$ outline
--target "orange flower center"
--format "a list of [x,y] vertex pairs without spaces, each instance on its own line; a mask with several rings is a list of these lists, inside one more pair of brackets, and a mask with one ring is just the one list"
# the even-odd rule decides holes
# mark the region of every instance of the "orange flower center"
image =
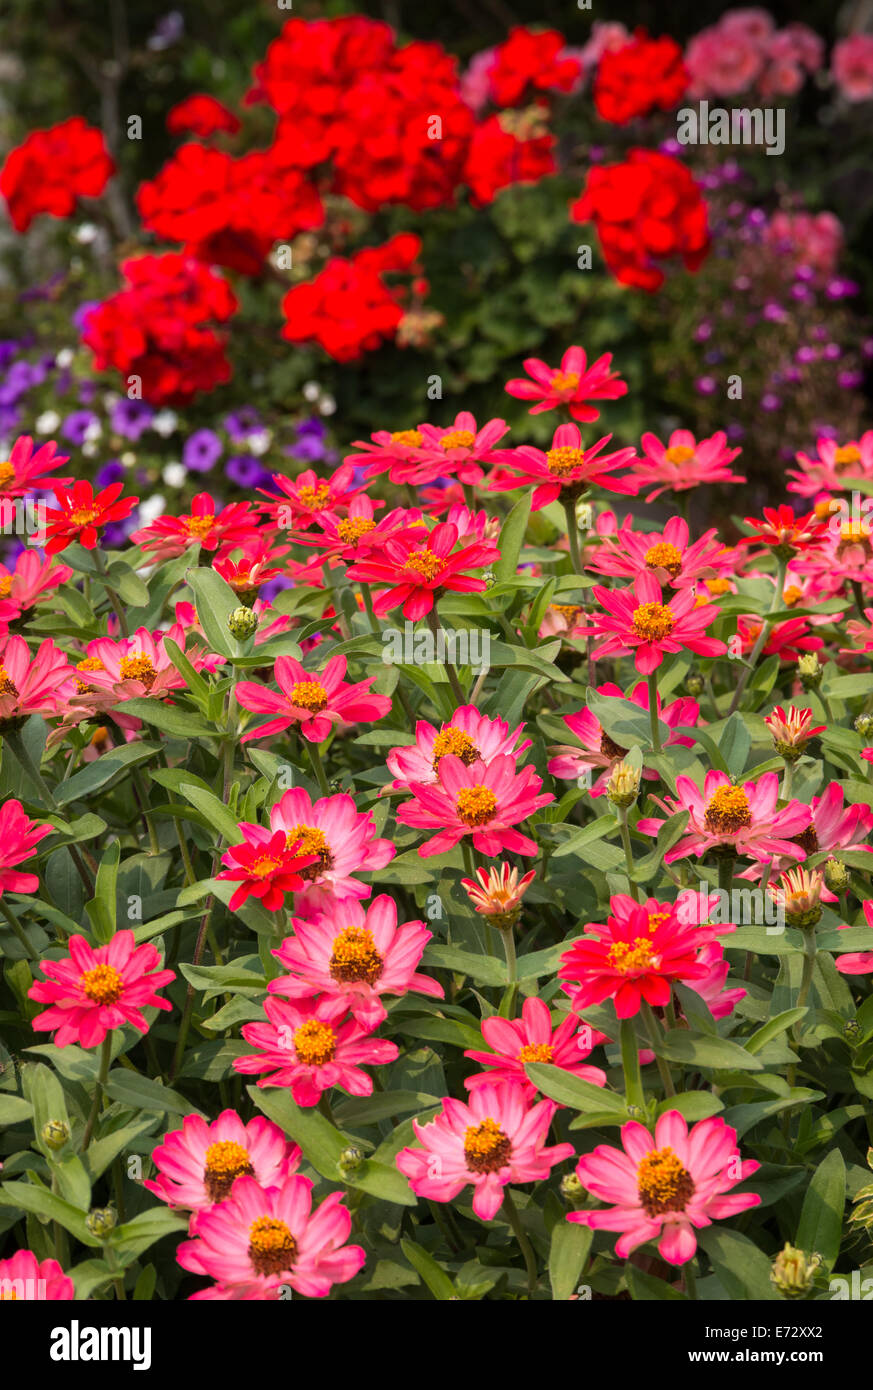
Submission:
[[430,583],[441,573],[445,566],[445,561],[428,549],[419,549],[412,552],[406,560],[404,567],[405,571],[411,571]]
[[525,1044],[517,1055],[517,1061],[523,1064],[533,1062],[551,1063],[553,1056],[553,1047],[549,1044],[541,1043]]
[[690,1173],[681,1163],[670,1147],[648,1151],[640,1161],[637,1171],[637,1183],[639,1199],[647,1215],[652,1217],[669,1212],[680,1212],[684,1210],[694,1193],[695,1185]]
[[803,592],[798,586],[789,585],[783,592],[783,601],[787,607],[793,607],[803,598]]
[[[15,1288],[10,1286],[9,1288],[0,1290],[0,1301],[17,1301],[18,1297]],[[0,465],[1,469],[4,465]]]
[[663,911],[648,914],[648,929],[650,934],[654,934],[662,925],[670,919],[670,911]]
[[731,834],[751,824],[752,820],[748,797],[743,789],[739,787],[722,786],[718,788],[708,802],[705,810],[704,823],[707,830],[716,834]]
[[724,578],[715,578],[706,580],[705,583],[710,595],[717,596],[724,594],[730,591],[730,581]]
[[332,866],[333,858],[325,834],[320,828],[299,823],[286,833],[286,847],[290,849],[297,845],[296,852],[299,856],[317,855],[319,860],[299,871],[302,878],[311,880]]
[[337,529],[340,540],[347,544],[353,544],[362,536],[375,529],[376,523],[370,519],[361,517],[344,519],[340,521]]
[[310,1066],[322,1066],[332,1060],[335,1054],[337,1039],[334,1030],[328,1025],[316,1019],[310,1019],[295,1030],[293,1036],[294,1048],[298,1059],[302,1064]]
[[9,460],[0,462],[0,487],[8,482],[15,476],[15,469]]
[[93,1002],[102,1005],[111,1005],[121,997],[124,991],[124,982],[122,976],[114,967],[104,963],[96,966],[80,975],[79,986]]
[[654,569],[659,568],[666,569],[673,579],[677,576],[681,568],[682,562],[682,553],[676,546],[666,542],[660,542],[649,548],[644,556],[647,567]]
[[468,430],[456,430],[447,432],[440,438],[440,446],[445,451],[455,448],[472,448],[476,440],[475,434]]
[[584,449],[565,446],[550,449],[547,453],[547,466],[550,473],[556,476],[561,477],[570,475],[583,465],[585,461]]
[[573,605],[551,604],[549,606],[550,610],[556,613],[571,626],[575,626],[580,614],[583,611],[580,605]]
[[212,1143],[206,1150],[203,1180],[207,1195],[212,1202],[223,1201],[230,1193],[236,1177],[243,1175],[253,1175],[254,1171],[248,1151],[236,1141],[223,1140]]
[[[101,670],[105,669],[104,663],[98,657],[88,657],[77,663],[76,669],[84,672]],[[77,687],[80,693],[84,693],[93,688],[90,683],[81,680],[77,680]]]
[[92,505],[72,509],[69,514],[69,521],[78,526],[85,527],[94,521],[100,515],[100,508]]
[[437,771],[442,757],[449,755],[459,756],[467,767],[481,758],[481,753],[467,733],[453,726],[446,726],[438,733],[434,741],[432,764],[433,769]]
[[256,1219],[250,1227],[248,1255],[257,1273],[261,1275],[274,1275],[291,1268],[297,1255],[297,1244],[288,1226],[283,1222],[273,1217],[265,1215]]
[[295,684],[290,691],[289,698],[291,704],[297,707],[305,709],[313,714],[318,713],[328,705],[328,693],[323,685],[315,681],[306,681]]
[[19,693],[17,688],[9,676],[4,665],[0,662],[0,696],[5,695],[10,695],[17,697]]
[[471,787],[464,787],[459,790],[456,808],[459,818],[469,826],[478,826],[487,823],[493,816],[497,806],[497,797],[491,789],[481,785],[476,785]]
[[321,510],[326,508],[332,497],[330,486],[323,481],[317,487],[309,486],[302,486],[298,492],[298,499],[304,507],[314,510]]
[[679,465],[686,463],[694,457],[694,449],[688,446],[683,445],[669,447],[665,452],[665,459],[672,464]]
[[619,941],[612,945],[607,954],[608,963],[621,974],[626,975],[637,972],[643,972],[653,967],[656,963],[651,944],[647,938],[637,937],[632,943]]
[[649,641],[657,641],[669,636],[675,625],[675,618],[669,607],[656,602],[649,602],[641,605],[634,610],[632,617],[632,626],[637,636]]
[[[122,658],[120,665],[120,674],[123,679],[133,679],[139,681],[145,685],[146,689],[152,689],[157,673],[149,656],[141,653]],[[89,669],[98,669],[93,667]]]
[[556,371],[551,378],[550,384],[552,391],[561,392],[574,390],[578,387],[580,378],[578,373],[572,372],[564,373],[560,371]]
[[199,539],[205,538],[213,528],[215,522],[215,518],[214,514],[206,514],[204,515],[191,515],[183,519],[185,526],[189,534]]
[[0,577],[0,597],[7,597],[11,592],[13,581],[13,576],[8,575]]
[[372,933],[369,929],[351,926],[343,929],[334,940],[329,966],[331,977],[339,983],[355,983],[364,982],[372,986],[381,974],[384,964],[383,959],[376,949]]
[[391,433],[391,442],[412,448],[416,448],[420,447],[423,441],[423,436],[419,430],[402,430]]
[[281,867],[282,860],[265,854],[259,856],[250,862],[248,867],[248,871],[253,878],[265,878]]
[[464,1150],[465,1159],[468,1169],[475,1173],[489,1173],[496,1172],[508,1162],[511,1154],[511,1141],[496,1120],[487,1117],[477,1125],[468,1126],[465,1131]]
[[861,458],[861,453],[858,447],[854,445],[849,445],[836,448],[834,455],[834,467],[837,472],[841,472],[860,462]]

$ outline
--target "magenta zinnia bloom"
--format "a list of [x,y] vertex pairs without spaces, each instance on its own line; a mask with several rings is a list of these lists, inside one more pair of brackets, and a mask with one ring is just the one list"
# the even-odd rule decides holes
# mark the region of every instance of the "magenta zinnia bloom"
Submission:
[[294,934],[271,952],[290,973],[269,981],[268,992],[299,999],[319,993],[344,998],[354,1018],[369,1031],[377,1027],[387,1017],[381,994],[403,995],[411,990],[441,999],[445,993],[440,983],[416,970],[431,934],[420,919],[397,925],[397,908],[392,898],[382,894],[366,908],[353,899],[333,904],[310,921],[293,919]]
[[280,693],[250,681],[239,681],[235,693],[240,706],[252,712],[277,716],[242,735],[242,742],[268,737],[294,726],[308,742],[321,743],[327,738],[335,724],[379,720],[391,710],[390,697],[369,693],[375,677],[356,683],[347,683],[344,679],[347,667],[346,657],[337,655],[331,658],[321,673],[307,672],[295,658],[280,656],[275,661],[274,674]]
[[371,1030],[347,1015],[349,1002],[345,996],[291,1001],[271,994],[263,1004],[269,1022],[254,1022],[242,1026],[242,1036],[259,1051],[234,1059],[233,1065],[236,1071],[246,1074],[266,1073],[257,1082],[257,1086],[288,1086],[296,1103],[301,1106],[316,1106],[323,1092],[339,1085],[351,1095],[367,1096],[373,1093],[373,1079],[357,1064],[366,1063],[383,1065],[395,1061],[399,1054],[398,1046],[391,1041],[370,1037]]
[[39,879],[36,874],[19,871],[15,866],[32,857],[39,842],[55,830],[52,824],[41,824],[30,820],[24,812],[21,802],[10,799],[0,807],[0,898],[6,890],[14,893],[31,894],[39,888]]
[[654,1138],[643,1125],[633,1120],[621,1127],[622,1150],[601,1144],[578,1162],[576,1172],[583,1186],[599,1199],[617,1204],[607,1210],[570,1212],[567,1219],[595,1230],[622,1231],[615,1252],[624,1259],[642,1244],[659,1237],[658,1252],[669,1264],[682,1265],[693,1257],[698,1244],[693,1230],[710,1225],[713,1220],[731,1217],[759,1204],[762,1198],[755,1193],[731,1194],[731,1189],[754,1174],[761,1165],[755,1160],[741,1160],[735,1131],[720,1117],[710,1117],[695,1124],[689,1133],[686,1121],[675,1109],[658,1117]]
[[[722,845],[732,847],[739,856],[749,857],[766,864],[776,856],[786,856],[794,860],[803,860],[807,853],[797,839],[810,824],[811,808],[795,800],[778,811],[779,780],[775,772],[764,773],[758,780],[735,785],[726,772],[711,770],[705,775],[703,792],[687,775],[676,779],[676,797],[652,798],[671,816],[683,811],[690,812],[686,835],[663,856],[666,864],[692,854],[699,858],[709,850]],[[636,828],[646,834],[656,835],[665,821],[651,817],[639,819]]]
[[562,425],[555,432],[551,449],[545,452],[532,446],[522,446],[506,456],[505,463],[496,469],[488,490],[500,492],[533,485],[532,506],[535,511],[557,500],[574,499],[596,486],[624,495],[635,495],[639,487],[631,475],[616,477],[613,471],[633,461],[635,454],[633,447],[625,447],[608,454],[600,453],[613,437],[607,434],[588,449],[583,448],[580,430],[574,425]]
[[115,702],[134,697],[165,698],[169,691],[186,688],[186,679],[176,668],[165,645],[165,640],[171,640],[180,648],[196,671],[206,670],[212,672],[225,661],[219,654],[210,654],[202,647],[194,647],[185,652],[186,636],[182,626],[176,622],[168,630],[151,633],[142,626],[130,637],[117,639],[102,637],[88,643],[86,657],[77,668],[82,674],[82,685],[87,688],[87,698],[93,690],[104,691],[112,695]]
[[[627,751],[611,739],[592,712],[587,707],[574,714],[563,716],[564,723],[582,746],[558,745],[548,749],[553,755],[547,765],[548,771],[555,777],[575,780],[594,769],[603,769],[590,789],[590,795],[595,798],[604,794],[614,765],[626,757]],[[656,693],[658,718],[672,730],[663,746],[680,745],[692,747],[694,738],[672,732],[679,727],[691,727],[697,724],[700,712],[698,702],[690,697],[681,697],[663,706],[660,695]],[[649,707],[649,693],[647,682],[638,682],[625,698],[617,685],[607,683],[597,687],[598,694],[627,699],[648,713]],[[642,777],[656,781],[659,775],[654,770],[643,768]]]
[[453,1201],[468,1183],[474,1186],[472,1207],[482,1221],[492,1220],[502,1205],[504,1187],[508,1184],[545,1180],[554,1165],[573,1155],[571,1143],[547,1147],[545,1143],[557,1105],[548,1099],[529,1107],[523,1087],[500,1081],[481,1085],[471,1092],[467,1102],[451,1098],[443,1099],[441,1113],[426,1125],[413,1121],[414,1131],[423,1148],[406,1147],[397,1154],[396,1165],[409,1179],[412,1190],[418,1195],[436,1201]]
[[392,480],[418,486],[428,484],[441,477],[455,476],[461,483],[475,486],[481,482],[484,476],[483,466],[502,461],[506,451],[494,448],[511,427],[501,417],[490,420],[480,430],[472,413],[463,410],[457,415],[453,425],[442,429],[425,423],[420,426],[422,443],[418,458],[406,468],[395,468],[392,472]]
[[35,1254],[29,1250],[19,1250],[14,1255],[0,1261],[0,1301],[68,1301],[76,1299],[73,1280],[64,1273],[60,1265],[55,1259],[49,1258],[40,1262]]
[[238,827],[244,837],[241,843],[230,847],[222,856],[221,863],[228,866],[216,875],[217,879],[239,883],[227,906],[235,912],[251,896],[259,900],[267,911],[274,912],[283,906],[286,894],[303,888],[303,872],[316,862],[316,855],[295,848],[284,832],[269,830],[256,824],[243,822]]
[[596,601],[608,611],[592,614],[590,626],[580,628],[581,633],[604,639],[598,643],[593,654],[596,658],[634,653],[636,669],[643,675],[648,675],[662,664],[665,654],[689,650],[700,656],[710,657],[725,654],[725,642],[704,636],[704,631],[719,615],[719,607],[707,603],[697,604],[691,588],[673,591],[666,604],[661,601],[665,596],[655,575],[647,571],[639,575],[632,588],[612,591],[595,585],[591,592]]
[[326,1297],[334,1283],[344,1283],[354,1277],[366,1261],[363,1248],[344,1245],[351,1231],[351,1215],[342,1204],[344,1193],[333,1192],[312,1212],[312,1182],[308,1178],[294,1174],[267,1188],[250,1176],[239,1177],[229,1199],[195,1216],[196,1239],[179,1245],[176,1256],[183,1269],[215,1279],[222,1291],[220,1296],[213,1289],[191,1296],[195,1299],[214,1296],[268,1298],[284,1283],[306,1297]]
[[586,569],[594,573],[633,580],[642,573],[652,573],[662,586],[667,585],[675,589],[688,588],[704,578],[714,577],[717,572],[716,566],[725,553],[725,547],[715,539],[717,531],[713,528],[691,544],[688,523],[680,516],[672,516],[661,532],[638,532],[633,529],[633,520],[629,516],[615,533],[603,535],[591,561],[586,564]]
[[381,555],[369,552],[347,570],[348,578],[380,585],[380,591],[374,599],[374,610],[378,617],[401,605],[404,617],[414,622],[429,614],[443,592],[481,593],[486,587],[485,581],[462,571],[483,568],[499,558],[499,549],[491,539],[477,540],[456,550],[460,532],[455,524],[442,521],[429,533],[423,528],[406,530],[386,539]]
[[474,847],[491,858],[505,851],[523,854],[536,854],[537,847],[534,841],[511,828],[554,799],[551,793],[540,794],[541,780],[529,765],[516,772],[514,757],[500,754],[487,765],[480,761],[467,766],[460,757],[448,753],[440,761],[437,783],[411,783],[412,800],[401,804],[395,813],[398,822],[423,829],[438,829],[439,833],[418,849],[422,858],[449,851],[466,836],[470,836]]
[[[856,975],[873,973],[873,939],[871,939],[871,950],[864,952],[852,952],[836,957],[834,963],[839,972],[848,975]],[[869,901],[862,905],[866,923],[869,927],[873,928],[873,902]]]
[[376,837],[376,827],[372,811],[360,812],[350,794],[340,793],[314,801],[302,787],[287,790],[270,810],[271,830],[285,834],[289,845],[298,844],[298,853],[315,855],[315,860],[301,874],[303,880],[295,906],[296,915],[311,918],[316,912],[329,909],[336,901],[370,897],[371,887],[353,876],[358,872],[371,872],[385,867],[395,857],[396,849],[389,839]]
[[581,422],[591,422],[599,418],[600,411],[586,401],[614,401],[627,393],[628,386],[611,367],[612,354],[604,354],[588,367],[586,352],[579,346],[571,346],[563,355],[559,368],[552,368],[538,358],[524,359],[523,366],[529,377],[512,379],[506,383],[505,389],[512,397],[535,402],[528,413],[537,414],[565,405],[574,419]]
[[557,974],[577,1013],[612,997],[619,1019],[635,1017],[644,1001],[655,1007],[669,1004],[675,982],[691,984],[706,977],[710,968],[698,959],[699,948],[713,939],[714,932],[725,930],[721,926],[707,931],[683,922],[677,913],[652,900],[645,904],[637,904],[623,894],[610,899],[612,914],[605,925],[588,923],[585,936],[562,954]]
[[652,433],[642,435],[643,457],[635,463],[633,470],[639,490],[650,484],[656,485],[644,500],[652,502],[664,491],[680,492],[704,484],[726,482],[745,483],[746,477],[732,473],[729,466],[742,450],[728,447],[726,433],[721,431],[699,442],[690,431],[681,429],[673,432],[666,446]]
[[15,441],[8,459],[0,463],[0,498],[15,498],[22,497],[34,490],[49,488],[57,484],[65,486],[74,482],[71,477],[54,478],[46,476],[69,461],[69,457],[57,453],[57,444],[50,440],[34,451],[32,437],[22,436]]
[[144,1180],[143,1185],[171,1207],[181,1207],[195,1212],[207,1209],[230,1196],[236,1179],[244,1175],[252,1176],[263,1187],[280,1186],[285,1176],[296,1172],[301,1160],[299,1146],[288,1141],[278,1126],[262,1116],[256,1116],[245,1125],[235,1111],[226,1108],[211,1124],[195,1113],[183,1119],[182,1129],[169,1132],[153,1150],[151,1156],[160,1173],[155,1180]]
[[0,563],[0,624],[7,624],[12,622],[37,603],[39,599],[72,577],[73,572],[71,568],[48,557],[38,550],[24,550],[17,556],[13,570]]
[[850,489],[854,481],[873,479],[873,430],[868,430],[858,439],[839,446],[836,440],[823,436],[816,440],[817,457],[811,457],[802,451],[795,454],[801,469],[788,469],[785,474],[791,481],[787,485],[787,490],[804,497],[814,497],[823,492],[841,493]]
[[[354,497],[365,489],[354,485],[354,468],[348,460],[336,469],[329,479],[319,479],[313,470],[306,470],[293,479],[283,474],[273,474],[273,481],[281,496],[259,489],[262,495],[270,499],[269,505],[261,504],[265,512],[273,517],[280,530],[306,529],[315,522],[321,522],[330,514],[346,510]],[[376,506],[385,505],[377,501]]]
[[409,791],[412,782],[427,784],[437,781],[440,762],[448,753],[457,756],[467,765],[480,760],[488,765],[496,756],[509,755],[515,760],[531,746],[531,740],[518,741],[524,729],[523,723],[511,731],[505,721],[482,715],[474,705],[457,707],[447,723],[442,724],[439,730],[422,719],[415,724],[415,744],[390,749],[386,762],[395,779],[384,791],[395,790]]
[[39,962],[49,982],[35,981],[28,991],[28,997],[51,1006],[33,1018],[33,1028],[39,1031],[57,1031],[53,1042],[60,1048],[74,1041],[84,1048],[94,1048],[103,1041],[108,1031],[130,1024],[141,1033],[146,1033],[149,1026],[142,1012],[146,1006],[169,1011],[173,1005],[155,992],[175,979],[175,971],[158,969],[161,958],[154,944],[145,943],[136,948],[132,930],[117,931],[109,944],[93,949],[83,936],[72,936],[68,942],[70,955],[59,960]]
[[208,493],[200,493],[193,498],[190,513],[178,518],[161,516],[131,535],[131,541],[150,553],[149,558],[156,563],[182,554],[196,544],[210,552],[222,547],[228,550],[236,547],[245,548],[258,542],[259,519],[252,511],[248,502],[234,503],[221,508]]
[[563,1019],[554,1030],[548,1005],[534,995],[524,1001],[521,1019],[507,1020],[496,1014],[484,1019],[481,1026],[484,1039],[491,1051],[466,1050],[465,1056],[490,1069],[465,1079],[468,1091],[500,1080],[520,1086],[529,1102],[535,1099],[538,1090],[528,1078],[525,1067],[528,1062],[550,1063],[594,1085],[606,1085],[606,1073],[599,1067],[584,1064],[584,1060],[603,1037],[585,1025],[581,1032],[579,1019],[572,1014]]
[[64,653],[47,637],[33,656],[24,638],[17,636],[9,636],[0,650],[0,729],[9,722],[37,713],[44,715],[53,715],[60,712],[65,700],[77,690],[76,673]]

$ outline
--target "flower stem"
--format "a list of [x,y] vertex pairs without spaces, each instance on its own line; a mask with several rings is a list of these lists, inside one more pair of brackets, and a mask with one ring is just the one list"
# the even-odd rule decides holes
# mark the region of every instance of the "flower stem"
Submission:
[[575,499],[568,496],[563,499],[563,504],[566,520],[569,551],[573,569],[576,574],[581,576],[584,572],[579,543],[579,535]]
[[319,745],[306,741],[306,745],[310,762],[321,792],[323,796],[330,796],[330,790],[323,764]]
[[648,677],[648,692],[650,723],[653,754],[658,755],[661,751],[658,710],[657,673],[653,670]]
[[11,910],[0,897],[0,910],[25,952],[26,958],[32,960],[39,960],[39,955],[31,946],[24,930]]
[[630,891],[635,901],[639,902],[639,889],[634,877],[634,864],[628,826],[628,808],[622,806],[619,810],[620,833],[625,855]]
[[371,630],[375,636],[381,636],[381,631],[379,623],[374,611],[371,590],[369,584],[362,581],[360,587],[363,599],[365,612],[367,616]]
[[696,1279],[692,1269],[692,1262],[690,1261],[685,1264],[683,1271],[684,1284],[686,1296],[692,1300],[697,1300],[697,1292]]
[[620,1046],[627,1104],[636,1106],[642,1109],[644,1105],[644,1096],[639,1059],[639,1050],[634,1026],[630,1019],[622,1019],[620,1023]]
[[111,1055],[112,1035],[108,1031],[102,1043],[98,1076],[91,1108],[86,1125],[82,1146],[82,1152],[86,1151],[90,1143],[103,1096],[109,1069]]
[[528,1281],[528,1293],[531,1298],[536,1290],[537,1282],[537,1271],[535,1255],[530,1242],[523,1228],[520,1217],[508,1185],[504,1189],[504,1203],[508,1219],[518,1242],[525,1264]]
[[[447,660],[443,664],[453,693],[459,706],[464,704],[466,699],[464,692],[460,684],[457,673],[453,664]],[[431,608],[427,615],[427,622],[436,641],[440,630],[439,622],[435,608]]]
[[[56,802],[52,792],[25,746],[20,730],[11,730],[4,733],[3,737],[19,763],[45,798],[49,808],[56,809]],[[75,846],[68,844],[67,849],[90,899],[94,894],[94,885]]]
[[644,999],[641,1003],[641,1008],[647,1031],[651,1040],[660,1076],[667,1096],[673,1096],[675,1092],[669,1066],[665,1059],[660,1056],[657,1050],[660,1042],[660,1036],[657,1022],[649,1004]]
[[783,595],[787,561],[779,557],[777,561],[777,571],[775,591],[768,615],[764,617],[760,632],[750,655],[748,663],[741,673],[727,713],[727,718],[737,709],[745,687],[756,665],[770,632],[771,625],[769,615],[778,611],[784,602]]
[[123,637],[129,637],[129,631],[126,615],[123,606],[110,582],[99,545],[93,551],[95,567],[103,585],[105,591],[119,624],[119,629]]

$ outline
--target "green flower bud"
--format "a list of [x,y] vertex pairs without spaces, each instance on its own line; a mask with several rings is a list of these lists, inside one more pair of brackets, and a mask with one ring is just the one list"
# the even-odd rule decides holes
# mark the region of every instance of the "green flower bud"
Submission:
[[71,1133],[69,1124],[65,1121],[57,1120],[51,1120],[44,1125],[41,1132],[41,1137],[44,1143],[51,1149],[56,1151],[62,1149],[70,1138]]
[[829,891],[836,893],[844,892],[848,888],[850,879],[849,871],[843,862],[833,857],[829,857],[823,866],[825,884]]
[[567,1202],[573,1205],[580,1204],[586,1197],[586,1191],[576,1173],[565,1174],[561,1181],[560,1186],[561,1194]]
[[86,1225],[91,1234],[102,1240],[109,1236],[117,1221],[117,1213],[113,1207],[93,1208],[86,1218]]
[[338,1169],[341,1176],[346,1179],[351,1178],[357,1173],[365,1159],[364,1153],[358,1146],[350,1145],[343,1150],[338,1159]]
[[863,1039],[863,1030],[860,1024],[855,1017],[846,1021],[843,1026],[842,1033],[844,1038],[850,1045],[855,1046]]
[[823,672],[816,653],[807,653],[801,655],[798,662],[798,675],[805,690],[817,688],[821,683]]
[[227,627],[231,634],[238,640],[242,641],[254,635],[259,625],[259,617],[252,609],[242,606],[232,610],[227,620]]
[[772,1263],[770,1275],[771,1282],[788,1299],[805,1298],[812,1289],[816,1272],[822,1264],[822,1257],[818,1254],[808,1255],[787,1243]]
[[693,697],[697,697],[701,695],[705,688],[704,678],[700,673],[692,671],[687,676],[684,683],[684,688],[688,695]]
[[864,738],[869,737],[873,731],[873,714],[862,714],[857,716],[854,722],[854,729]]

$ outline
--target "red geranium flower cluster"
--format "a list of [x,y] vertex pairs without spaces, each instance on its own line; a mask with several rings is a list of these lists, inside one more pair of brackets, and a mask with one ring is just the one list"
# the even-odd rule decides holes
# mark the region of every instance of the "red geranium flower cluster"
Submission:
[[208,138],[218,133],[235,134],[241,129],[241,121],[229,109],[211,95],[199,93],[187,98],[172,108],[168,114],[166,121],[166,129],[172,134],[190,133],[200,138]]
[[591,168],[582,196],[571,206],[571,220],[578,222],[595,221],[606,264],[621,283],[654,292],[664,281],[664,273],[652,262],[680,256],[687,270],[697,270],[707,255],[710,243],[706,204],[692,175],[679,160],[659,152],[634,147],[625,162]]
[[36,215],[45,214],[60,218],[72,216],[78,197],[99,197],[115,170],[115,164],[108,153],[101,131],[88,125],[82,117],[73,117],[48,129],[32,131],[21,145],[10,152],[0,172],[0,192],[7,202],[9,214],[16,231],[25,232]]
[[225,354],[225,340],[213,325],[227,321],[237,309],[237,301],[225,280],[204,266],[180,254],[169,253],[157,256],[148,255],[123,261],[121,268],[129,287],[110,297],[88,315],[82,339],[93,350],[97,369],[116,368],[129,380],[138,377],[143,398],[155,405],[187,404],[197,392],[210,390],[231,378],[231,369]]
[[298,169],[278,168],[270,152],[255,151],[236,159],[228,153],[193,142],[183,145],[151,182],[142,183],[136,198],[144,227],[169,240],[182,242],[188,252],[204,262],[226,266],[243,274],[258,275],[273,242],[322,225],[325,211],[313,185]]
[[315,339],[336,361],[346,362],[359,358],[364,351],[374,349],[393,337],[405,311],[382,277],[385,272],[409,270],[420,252],[420,240],[412,234],[398,234],[382,246],[361,251],[350,259],[333,257],[314,280],[291,288],[281,304],[286,321],[281,335],[292,343]]
[[501,107],[517,106],[539,93],[556,90],[565,93],[571,91],[581,77],[582,67],[579,59],[566,53],[566,40],[557,30],[535,32],[518,25],[511,30],[506,41],[494,50],[495,61],[487,73],[493,102]]
[[557,140],[547,131],[536,111],[529,120],[526,113],[502,112],[492,116],[477,126],[470,144],[465,171],[465,180],[470,190],[471,200],[476,207],[492,202],[497,192],[511,184],[536,181],[555,172],[554,150]]
[[602,119],[621,125],[655,110],[672,110],[681,99],[688,86],[689,76],[683,60],[682,49],[674,40],[666,36],[654,39],[641,27],[629,43],[617,49],[605,49],[598,67],[593,90],[594,105]]

